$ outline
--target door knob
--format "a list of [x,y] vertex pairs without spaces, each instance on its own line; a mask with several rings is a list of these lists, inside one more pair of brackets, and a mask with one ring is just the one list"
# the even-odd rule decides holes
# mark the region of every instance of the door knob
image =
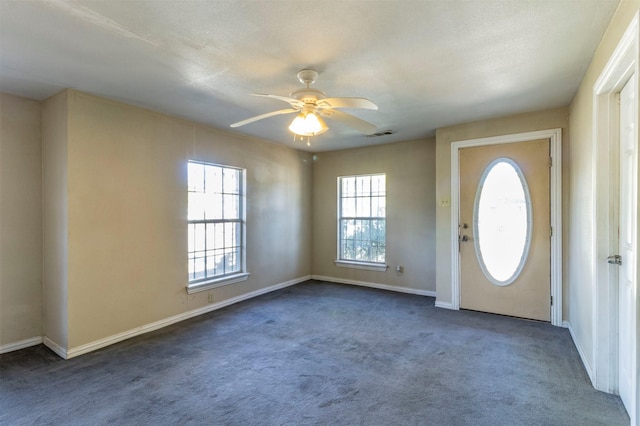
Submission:
[[620,255],[613,255],[608,257],[607,256],[607,261],[609,264],[622,265],[622,259]]
[[460,237],[460,241],[462,242],[466,242],[469,241],[469,237],[466,235],[461,235]]

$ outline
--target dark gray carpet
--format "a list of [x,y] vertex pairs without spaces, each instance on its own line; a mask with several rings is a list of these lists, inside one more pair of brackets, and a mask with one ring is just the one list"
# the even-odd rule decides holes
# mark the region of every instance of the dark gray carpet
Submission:
[[629,420],[619,398],[593,389],[567,330],[546,324],[468,311],[455,312],[435,308],[433,298],[310,281],[159,330],[65,362],[41,345],[0,356],[0,425],[29,424],[280,425],[317,424],[363,425],[629,425]]

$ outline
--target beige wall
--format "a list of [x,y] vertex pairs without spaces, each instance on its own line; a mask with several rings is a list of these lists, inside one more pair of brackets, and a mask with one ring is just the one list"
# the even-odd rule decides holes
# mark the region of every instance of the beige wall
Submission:
[[64,91],[46,100],[43,104],[42,129],[43,219],[43,288],[44,306],[43,333],[45,337],[52,340],[63,347],[67,347],[68,333],[68,316],[67,312],[68,302],[67,283],[68,271],[67,260],[68,238],[68,189],[67,170],[68,94]]
[[[436,134],[436,200],[449,200],[451,196],[451,143],[456,141],[558,128],[563,128],[563,211],[567,212],[569,191],[568,178],[568,169],[569,139],[568,134],[569,116],[568,107],[554,109],[522,114],[463,124],[437,129]],[[443,207],[438,206],[436,212],[437,236],[436,240],[437,266],[436,276],[437,290],[437,301],[444,305],[451,304],[451,254],[450,234],[452,226],[458,226],[451,223],[451,212],[449,206]],[[563,289],[563,310],[565,317],[568,305],[566,299],[568,292],[566,284]],[[563,240],[566,241],[568,224],[566,215],[563,221]],[[563,257],[566,261],[567,248],[565,244]],[[564,277],[567,278],[567,271],[563,271]]]
[[593,163],[593,87],[595,83],[633,17],[638,11],[640,4],[638,0],[623,0],[616,11],[594,56],[587,72],[570,106],[570,129],[572,137],[570,183],[571,181],[570,208],[565,214],[569,229],[570,262],[569,281],[569,294],[570,308],[568,317],[577,346],[582,349],[581,353],[588,365],[593,366],[594,335],[593,331],[596,314],[593,310],[594,286],[593,266],[594,248],[593,222],[595,201],[593,190]]
[[39,102],[5,94],[0,94],[0,347],[42,336],[42,223],[41,160],[42,156],[40,126],[41,107]]
[[[435,291],[435,148],[433,139],[429,139],[354,149],[319,153],[313,167],[313,274],[318,276],[385,285],[414,290]],[[338,267],[333,263],[337,256],[337,176],[367,174],[370,173],[386,173],[387,194],[386,259],[389,269],[385,272],[370,271]],[[403,266],[404,272],[400,275],[395,269],[396,264]]]
[[[70,90],[68,94],[67,181],[68,212],[67,289],[68,315],[68,341],[65,348],[70,349],[207,305],[210,293],[216,302],[310,275],[311,267],[311,155],[278,145],[241,137],[134,107]],[[186,190],[186,162],[191,159],[247,168],[247,269],[251,274],[248,280],[204,292],[187,295],[186,226],[187,197]]]

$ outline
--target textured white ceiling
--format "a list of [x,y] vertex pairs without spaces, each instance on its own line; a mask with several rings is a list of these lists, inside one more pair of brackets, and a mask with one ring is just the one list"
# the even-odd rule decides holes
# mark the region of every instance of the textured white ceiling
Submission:
[[277,116],[232,130],[313,152],[430,137],[438,127],[497,116],[567,105],[571,100],[619,0],[599,0],[221,0],[215,1],[123,0],[64,1],[60,0],[0,0],[0,90],[40,100],[69,87],[230,130],[230,123],[289,106],[281,101],[250,96],[250,92],[284,95],[302,87],[295,77],[298,70],[309,66],[321,72],[315,86],[333,97],[366,97],[379,105],[379,111],[346,110],[394,135],[371,138],[329,120],[330,131],[311,140],[311,148],[294,139],[286,129],[293,116]]

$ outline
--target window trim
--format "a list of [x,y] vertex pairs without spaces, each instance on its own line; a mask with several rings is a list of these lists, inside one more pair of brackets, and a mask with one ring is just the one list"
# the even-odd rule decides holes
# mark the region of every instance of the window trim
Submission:
[[[194,223],[221,223],[228,222],[239,223],[240,227],[240,270],[227,274],[193,280],[189,280],[189,275],[187,272],[187,293],[191,294],[239,282],[246,281],[250,275],[246,267],[246,169],[239,167],[231,166],[199,160],[187,160],[187,170],[189,163],[201,164],[207,166],[212,166],[229,169],[236,169],[239,173],[239,203],[240,215],[239,219],[224,219],[218,220],[208,219],[195,221],[187,219],[187,225]],[[188,261],[189,250],[187,247],[187,263]]]
[[187,293],[191,294],[216,288],[239,282],[246,281],[251,274],[247,272],[242,272],[231,275],[226,275],[221,277],[210,279],[204,281],[190,282],[187,288]]
[[375,271],[385,271],[390,267],[385,263],[378,263],[359,261],[344,260],[336,259],[334,262],[336,266],[346,268],[366,270]]
[[[385,176],[385,206],[386,204],[386,185],[387,181],[385,172],[371,173],[337,176],[337,223],[336,260],[334,260],[334,264],[339,267],[364,270],[377,271],[385,272],[388,268],[386,252],[385,248],[385,262],[379,262],[361,261],[341,258],[341,242],[342,240],[341,227],[342,215],[342,179],[346,178],[381,175]],[[385,246],[386,248],[386,212],[384,218],[371,216],[363,217],[345,218],[348,219],[364,219],[368,220],[379,219],[384,219],[385,223]]]

